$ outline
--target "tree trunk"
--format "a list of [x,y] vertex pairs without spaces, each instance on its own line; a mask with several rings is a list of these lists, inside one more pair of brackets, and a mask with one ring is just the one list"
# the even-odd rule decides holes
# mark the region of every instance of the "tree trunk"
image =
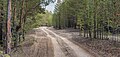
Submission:
[[3,30],[2,32],[3,26],[3,4],[1,4],[2,6],[0,8],[0,44],[3,45]]
[[16,30],[16,24],[15,26],[17,16],[16,13],[16,9],[17,11],[16,6],[17,0],[15,0],[14,4],[14,8],[13,13],[14,11],[13,16],[13,24],[14,30],[13,31],[15,40],[14,43],[14,47],[17,47],[18,43],[18,35],[17,37],[18,34]]
[[96,38],[96,12],[97,4],[96,0],[94,0],[94,6],[95,4],[94,11],[94,38]]
[[11,24],[10,26],[11,22],[11,0],[8,0],[8,4],[7,9],[8,7],[7,14],[7,25],[6,23],[7,27],[6,32],[7,32],[6,36],[7,34],[6,39],[6,48],[5,52],[6,54],[10,54],[11,50],[11,36],[12,38],[11,31]]

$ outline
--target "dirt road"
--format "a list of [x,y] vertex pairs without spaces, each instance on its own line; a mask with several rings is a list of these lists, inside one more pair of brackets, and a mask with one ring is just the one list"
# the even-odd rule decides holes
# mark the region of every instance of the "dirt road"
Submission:
[[44,33],[41,29],[37,28],[35,29],[33,29],[32,32],[31,32],[26,36],[26,40],[22,43],[20,45],[15,51],[14,49],[11,55],[11,57],[54,57],[54,52],[51,40],[51,38],[46,37],[46,33]]
[[41,28],[34,29],[34,31],[27,36],[26,35],[26,40],[24,41],[25,42],[20,45],[22,46],[16,49],[18,50],[14,51],[13,50],[12,57],[95,57],[88,52],[77,45],[73,43],[66,38],[62,37],[63,36],[58,35],[52,31],[48,29],[46,28],[48,27],[39,27]]
[[45,27],[40,27],[40,29],[44,31],[47,35],[47,37],[48,37],[52,39],[52,41],[54,48],[54,57],[94,57],[94,56],[87,52],[85,52],[87,51],[83,49],[78,46],[70,41],[63,37],[58,35],[52,31],[48,29]]

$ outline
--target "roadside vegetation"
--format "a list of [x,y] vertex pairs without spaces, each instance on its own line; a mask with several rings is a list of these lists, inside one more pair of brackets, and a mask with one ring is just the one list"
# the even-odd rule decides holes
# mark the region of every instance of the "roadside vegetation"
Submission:
[[110,39],[114,40],[119,41],[120,33],[120,5],[119,0],[64,0],[62,3],[58,3],[56,6],[53,16],[53,24],[54,28],[58,29],[71,28],[79,29],[80,35],[83,35],[85,37],[92,38],[90,39],[94,38],[99,39],[97,38],[102,39]]
[[[50,4],[51,3],[55,3],[55,0],[0,0],[0,57],[10,57],[11,55],[15,57],[18,55],[21,56],[18,51],[20,51],[22,55],[25,56],[29,56],[27,57],[34,55],[33,57],[37,54],[37,57],[42,56],[48,56],[52,53],[51,57],[55,56],[53,55],[54,52],[52,44],[53,44],[51,40],[46,33],[41,30],[44,29],[49,29],[56,33],[57,36],[57,34],[66,38],[70,38],[67,40],[69,40],[79,46],[87,47],[87,49],[92,50],[97,53],[103,56],[104,57],[120,57],[120,0],[57,0],[57,4],[56,2],[54,13],[45,10],[46,6]],[[51,28],[37,28],[40,27],[42,26],[53,27]],[[25,52],[29,52],[27,55],[22,53],[25,50],[27,51]],[[64,45],[66,51],[70,49],[65,47],[67,45]],[[49,49],[50,47],[49,53],[45,53],[48,52],[46,49]],[[31,50],[30,53],[28,48],[31,48]],[[38,40],[35,40],[36,37],[38,37]],[[60,40],[62,44],[64,41]],[[56,39],[56,36],[52,37]],[[54,34],[51,33],[50,35],[54,35]],[[21,50],[21,48],[24,49],[24,50]],[[30,45],[30,47],[28,46],[26,45]],[[59,37],[57,38],[58,40],[59,38]],[[30,36],[33,35],[32,37]]]
[[9,54],[9,56],[11,51],[13,51],[11,50],[18,47],[20,43],[24,41],[25,39],[25,34],[32,29],[40,26],[44,23],[44,24],[50,24],[50,25],[47,26],[50,26],[51,24],[50,23],[52,22],[49,19],[53,18],[52,17],[51,13],[47,11],[45,11],[45,7],[51,3],[55,2],[52,0],[0,0],[0,48],[1,48],[0,50],[3,51],[4,54]]
[[[77,42],[77,44],[81,44],[79,45],[88,49],[90,49],[103,56],[104,57],[119,57],[120,52],[120,1],[118,0],[65,0],[61,3],[58,3],[55,8],[55,10],[53,16],[53,27],[59,30],[55,31],[55,32],[60,35],[65,37],[70,38],[70,40]],[[70,28],[72,29],[69,29]],[[64,29],[66,30],[63,30]]]

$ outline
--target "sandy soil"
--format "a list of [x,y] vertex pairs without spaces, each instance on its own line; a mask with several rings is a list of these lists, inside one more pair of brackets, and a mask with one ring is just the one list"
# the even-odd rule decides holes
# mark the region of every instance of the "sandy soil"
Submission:
[[65,38],[61,36],[60,36],[48,29],[45,28],[47,27],[42,27],[43,30],[46,31],[47,34],[50,35],[51,35],[51,37],[55,38],[59,44],[63,53],[64,53],[66,57],[95,57],[89,53],[88,52],[77,45],[73,43]]
[[52,44],[51,39],[51,38],[46,37],[46,35],[42,30],[38,29],[35,29],[32,31],[27,35],[26,34],[26,38],[25,42],[21,43],[19,47],[15,50],[12,52],[12,57],[54,57],[54,53]]
[[[52,29],[51,30],[46,27],[42,27],[34,29],[33,30],[29,32],[26,36],[26,38],[25,42],[21,43],[19,47],[18,48],[13,50],[12,53],[12,57],[101,57],[97,55],[97,56],[92,53],[92,50],[91,52],[85,49],[89,49],[91,48],[89,47],[84,48],[81,46],[87,46],[85,45],[79,44],[79,39],[77,40],[76,41],[77,37],[77,35],[74,40],[73,37],[74,34],[71,35],[71,33],[66,31],[62,31],[62,30],[60,31]],[[73,32],[72,30],[71,32]],[[89,41],[88,43],[90,43]],[[76,36],[76,33],[75,34]]]
[[60,35],[68,39],[81,47],[85,49],[89,52],[93,54],[97,57],[99,56],[102,57],[120,57],[120,42],[113,41],[109,40],[105,40],[95,39],[85,38],[81,36],[79,36],[79,32],[78,31],[80,30],[75,29],[71,29],[57,30],[52,28],[48,28],[53,31],[59,35]]

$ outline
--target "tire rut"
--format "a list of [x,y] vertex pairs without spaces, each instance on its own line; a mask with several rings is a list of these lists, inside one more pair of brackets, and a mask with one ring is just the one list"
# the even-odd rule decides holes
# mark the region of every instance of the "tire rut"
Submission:
[[[25,46],[22,46],[20,50],[21,50],[21,54],[19,55],[23,54],[24,56],[21,57],[25,57],[54,57],[54,52],[52,43],[51,38],[46,37],[46,35],[41,29],[37,29],[39,30],[36,30],[34,35],[32,35],[34,39],[33,41],[33,45],[29,46],[23,45]],[[18,57],[17,55],[16,57]],[[20,57],[22,56],[18,56]],[[31,37],[31,36],[30,35],[30,37]],[[30,43],[30,42],[29,41],[29,43]]]
[[62,40],[63,39],[57,38],[57,41],[61,47],[61,49],[67,57],[77,57],[74,51]]
[[72,48],[69,47],[61,38],[57,37],[53,34],[46,30],[44,31],[47,31],[52,37],[56,38],[57,41],[61,49],[65,55],[67,57],[77,57],[75,53],[72,49]]
[[58,44],[60,47],[62,51],[66,56],[67,57],[96,57],[94,56],[90,53],[85,50],[72,42],[67,39],[63,37],[58,35],[52,31],[48,29],[46,28],[48,27],[42,27],[43,30],[45,30],[47,34],[54,38],[55,38],[58,43]]

